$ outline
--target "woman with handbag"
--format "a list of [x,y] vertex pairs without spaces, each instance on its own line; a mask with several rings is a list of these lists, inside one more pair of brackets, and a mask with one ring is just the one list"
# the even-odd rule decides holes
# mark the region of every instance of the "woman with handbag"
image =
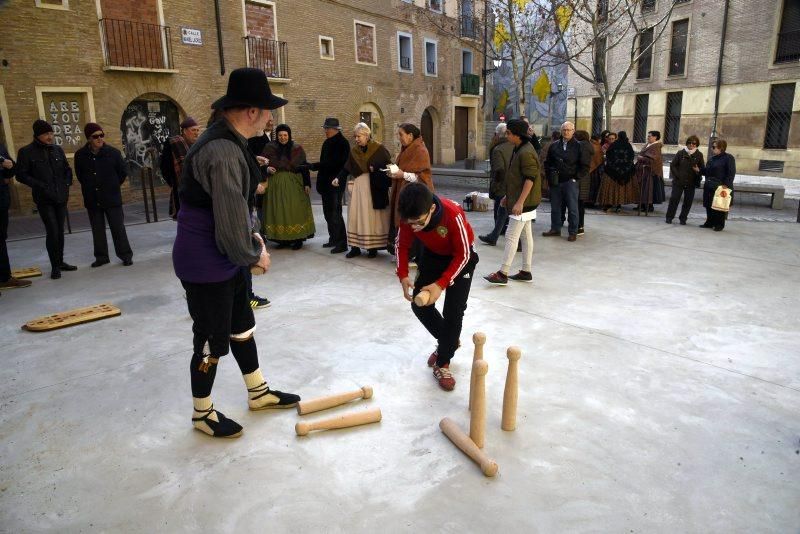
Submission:
[[702,167],[696,166],[692,169],[706,177],[703,194],[703,205],[706,209],[707,219],[704,224],[699,225],[703,228],[713,228],[716,232],[724,229],[727,212],[718,210],[713,208],[714,199],[717,189],[721,187],[720,196],[727,196],[732,201],[733,185],[736,172],[735,158],[726,152],[727,142],[723,139],[717,139],[712,144],[712,154],[706,166]]
[[353,130],[356,143],[351,149],[349,158],[343,169],[333,183],[334,187],[338,186],[339,181],[344,180],[349,176],[354,178],[346,184],[350,195],[347,223],[347,239],[351,249],[346,255],[346,259],[361,255],[361,248],[367,249],[369,258],[375,258],[379,249],[386,248],[390,225],[389,192],[391,181],[385,170],[391,162],[390,154],[383,145],[371,139],[371,130],[366,123],[358,123]]
[[687,138],[685,148],[677,152],[670,164],[670,176],[672,180],[672,189],[666,216],[666,223],[671,224],[676,213],[679,202],[683,199],[679,220],[681,225],[686,225],[686,221],[694,199],[695,189],[699,187],[702,177],[700,173],[695,171],[694,167],[700,168],[704,167],[704,157],[702,152],[698,150],[699,140],[697,136],[692,135]]

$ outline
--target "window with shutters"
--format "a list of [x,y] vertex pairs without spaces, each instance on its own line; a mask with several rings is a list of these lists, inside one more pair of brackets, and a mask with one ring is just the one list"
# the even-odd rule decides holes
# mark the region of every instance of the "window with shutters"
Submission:
[[592,135],[599,135],[603,128],[603,121],[604,111],[603,102],[602,98],[592,98],[592,123],[591,131]]
[[784,0],[780,23],[776,50],[775,63],[780,63],[795,62],[800,60],[800,0]]
[[672,23],[672,31],[670,57],[669,70],[668,72],[670,76],[680,76],[686,74],[686,62],[688,35],[689,19],[678,20]]
[[667,96],[665,119],[664,143],[670,145],[677,145],[679,140],[679,135],[682,105],[682,92],[669,92]]
[[647,124],[649,101],[649,94],[640,94],[636,95],[634,117],[633,140],[634,143],[642,143],[646,142]]
[[651,78],[652,62],[652,47],[654,31],[653,28],[649,28],[642,31],[639,36],[639,58],[637,64],[637,79],[642,80]]
[[786,149],[788,141],[792,112],[792,108],[795,92],[795,83],[785,83],[781,84],[775,84],[771,86],[764,144],[764,148],[771,149]]

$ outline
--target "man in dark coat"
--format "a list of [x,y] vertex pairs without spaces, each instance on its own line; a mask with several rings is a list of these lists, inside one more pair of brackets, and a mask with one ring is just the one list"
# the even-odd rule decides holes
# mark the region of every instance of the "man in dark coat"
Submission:
[[548,149],[545,162],[546,175],[550,186],[551,214],[551,230],[542,233],[544,237],[560,236],[563,223],[562,216],[562,203],[566,203],[568,210],[568,223],[569,241],[576,241],[579,223],[578,200],[579,196],[578,181],[588,174],[591,159],[591,155],[581,147],[580,143],[574,138],[575,128],[571,122],[565,122],[561,129],[562,139],[552,142]]
[[95,260],[90,267],[97,267],[110,263],[105,228],[106,219],[110,229],[116,254],[122,261],[124,266],[132,265],[132,252],[125,229],[120,185],[126,180],[127,173],[121,152],[105,143],[105,135],[101,125],[89,122],[84,128],[87,143],[75,153],[74,161],[77,178],[81,186],[85,206],[87,210],[92,230]]
[[342,207],[344,191],[344,185],[341,180],[335,187],[332,183],[342,170],[349,157],[350,147],[349,143],[342,134],[338,118],[328,117],[323,124],[325,131],[326,139],[323,143],[321,150],[319,163],[311,163],[311,170],[318,171],[316,186],[317,192],[322,196],[323,212],[328,227],[329,239],[322,247],[331,247],[331,255],[347,251],[347,238],[345,224],[342,214]]
[[170,202],[170,215],[175,221],[180,206],[178,194],[180,179],[182,172],[183,162],[190,147],[196,141],[200,134],[200,127],[194,118],[187,117],[180,125],[180,135],[171,138],[163,146],[160,162],[160,168],[165,182],[171,187]]
[[10,198],[9,185],[15,173],[14,164],[4,144],[0,143],[0,289],[6,289],[27,287],[31,285],[31,281],[18,279],[12,276],[6,243],[9,218]]
[[51,265],[51,278],[56,279],[61,278],[61,272],[78,270],[76,266],[65,263],[63,259],[64,243],[64,224],[66,216],[69,188],[72,183],[72,172],[63,150],[54,144],[54,135],[52,126],[44,120],[38,119],[33,124],[34,141],[18,151],[16,176],[18,181],[32,188],[33,199],[46,230],[46,246]]

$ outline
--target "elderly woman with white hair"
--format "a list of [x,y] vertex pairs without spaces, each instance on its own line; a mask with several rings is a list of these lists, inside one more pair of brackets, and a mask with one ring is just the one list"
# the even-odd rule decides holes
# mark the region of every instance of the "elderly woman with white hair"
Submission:
[[351,149],[349,158],[343,169],[333,183],[336,188],[340,180],[344,180],[349,176],[353,178],[347,185],[351,195],[348,209],[347,232],[347,239],[351,249],[346,255],[347,259],[361,255],[361,248],[367,249],[369,258],[375,258],[379,249],[386,247],[390,223],[389,197],[388,193],[392,181],[385,171],[391,160],[391,156],[385,147],[371,139],[371,129],[364,123],[358,123],[354,129],[355,144]]

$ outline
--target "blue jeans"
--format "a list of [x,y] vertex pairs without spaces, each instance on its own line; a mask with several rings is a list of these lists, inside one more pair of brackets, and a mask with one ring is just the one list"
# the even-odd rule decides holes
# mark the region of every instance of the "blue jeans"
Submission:
[[488,235],[491,240],[496,242],[507,224],[508,224],[508,216],[507,209],[499,204],[503,196],[494,199],[494,213],[495,227]]
[[568,231],[570,235],[575,235],[578,231],[579,216],[578,211],[578,202],[579,192],[578,183],[575,179],[571,179],[566,182],[561,183],[557,186],[551,186],[550,191],[551,213],[551,231],[560,232],[563,224],[562,217],[562,206],[565,204],[568,210]]

